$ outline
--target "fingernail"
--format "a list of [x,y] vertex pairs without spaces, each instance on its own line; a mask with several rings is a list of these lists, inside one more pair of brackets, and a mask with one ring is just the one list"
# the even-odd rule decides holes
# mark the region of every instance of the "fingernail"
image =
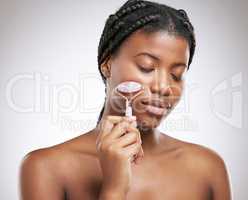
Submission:
[[132,122],[136,120],[136,116],[129,116],[131,117],[127,117],[127,120],[130,122]]
[[138,122],[134,121],[131,123],[132,126],[136,128],[137,127],[137,123]]

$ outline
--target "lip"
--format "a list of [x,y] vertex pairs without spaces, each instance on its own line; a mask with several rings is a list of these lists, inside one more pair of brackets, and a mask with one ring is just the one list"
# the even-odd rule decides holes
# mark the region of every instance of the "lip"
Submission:
[[146,105],[146,107],[145,107],[147,112],[149,112],[151,114],[159,116],[163,116],[167,111],[167,109],[165,108],[158,107],[150,105]]
[[151,114],[159,116],[161,116],[165,115],[170,108],[171,107],[169,103],[164,102],[158,99],[151,99],[150,101],[146,100],[148,101],[143,100],[142,103],[142,104],[146,106],[145,107],[146,111],[150,113]]
[[171,105],[170,103],[162,101],[163,100],[157,99],[152,99],[150,100],[142,100],[141,102],[145,105],[149,105],[160,108],[166,109],[170,109]]

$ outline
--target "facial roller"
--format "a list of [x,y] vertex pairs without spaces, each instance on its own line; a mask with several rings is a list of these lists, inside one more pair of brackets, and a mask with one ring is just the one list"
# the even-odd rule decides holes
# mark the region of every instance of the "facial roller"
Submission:
[[130,117],[132,116],[132,109],[131,104],[132,100],[142,93],[144,88],[140,83],[132,81],[121,82],[116,88],[115,86],[115,91],[119,96],[123,97],[126,101],[126,105],[125,116]]

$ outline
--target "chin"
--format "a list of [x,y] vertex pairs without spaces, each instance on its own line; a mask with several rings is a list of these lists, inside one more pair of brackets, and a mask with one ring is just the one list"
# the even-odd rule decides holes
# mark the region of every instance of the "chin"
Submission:
[[141,113],[136,114],[134,113],[135,117],[136,115],[137,121],[137,125],[138,129],[143,131],[147,131],[157,128],[160,124],[162,120],[162,119],[155,116],[151,116],[146,113],[141,114]]

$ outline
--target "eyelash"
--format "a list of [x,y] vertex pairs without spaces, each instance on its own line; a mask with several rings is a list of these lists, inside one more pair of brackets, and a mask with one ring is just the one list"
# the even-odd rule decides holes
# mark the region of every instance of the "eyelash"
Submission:
[[[155,69],[147,69],[141,66],[139,66],[140,70],[145,73],[149,73],[153,71]],[[177,81],[181,81],[181,77],[177,77],[176,75],[172,74],[171,74],[174,80]]]
[[153,68],[151,69],[146,68],[141,66],[139,66],[139,68],[142,72],[147,73],[149,73],[153,71],[154,69]]
[[181,81],[182,78],[180,77],[178,77],[173,74],[171,74],[174,80],[178,82]]

